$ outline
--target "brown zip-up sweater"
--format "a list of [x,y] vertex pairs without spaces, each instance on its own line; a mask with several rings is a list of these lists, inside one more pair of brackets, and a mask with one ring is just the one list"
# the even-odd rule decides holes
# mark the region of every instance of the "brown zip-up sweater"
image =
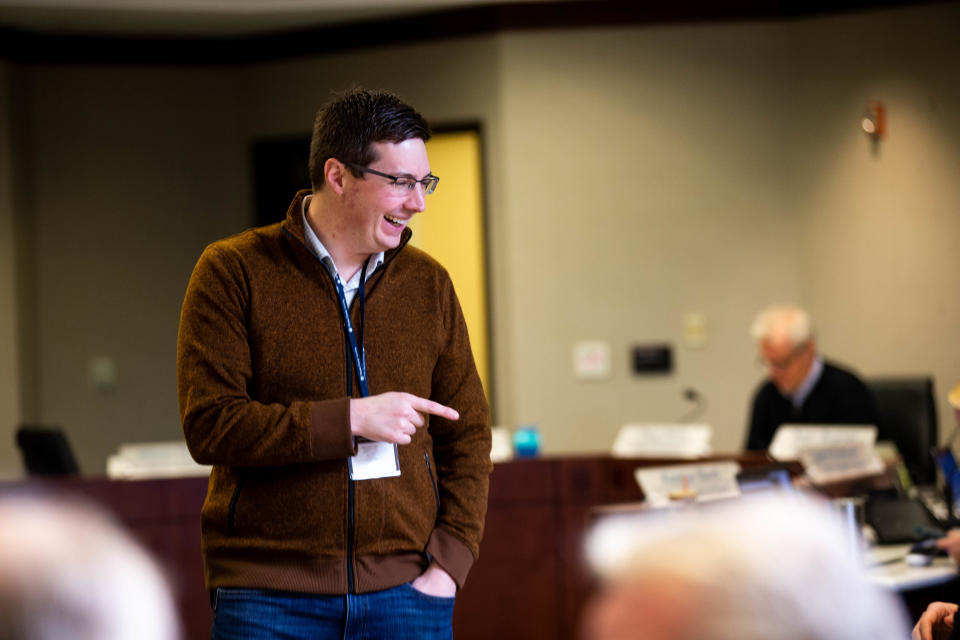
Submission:
[[[284,222],[247,231],[206,247],[189,281],[181,315],[178,342],[178,388],[181,418],[188,447],[197,462],[214,465],[202,514],[202,544],[208,588],[241,587],[325,594],[361,593],[388,588],[414,579],[434,558],[461,587],[478,552],[487,504],[490,440],[488,409],[472,355],[461,309],[447,272],[424,252],[406,244],[411,232],[406,230],[399,248],[386,252],[384,263],[366,283],[363,339],[366,352],[369,392],[405,391],[453,407],[461,414],[458,422],[430,416],[428,426],[418,429],[410,444],[399,446],[400,477],[350,481],[346,459],[357,451],[350,431],[348,390],[358,395],[335,288],[325,268],[306,246],[301,211],[305,191],[297,193]],[[355,330],[361,325],[356,300],[350,309]]]

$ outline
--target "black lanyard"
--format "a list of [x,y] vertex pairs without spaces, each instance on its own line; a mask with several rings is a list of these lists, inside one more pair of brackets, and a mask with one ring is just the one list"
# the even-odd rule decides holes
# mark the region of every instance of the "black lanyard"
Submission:
[[353,366],[356,370],[362,397],[367,397],[369,393],[367,385],[365,351],[363,347],[364,316],[365,310],[365,286],[366,272],[370,257],[364,263],[360,273],[360,280],[358,293],[360,309],[360,328],[359,343],[354,333],[347,304],[342,281],[338,273],[334,273],[334,282],[339,299],[345,328],[352,353]]

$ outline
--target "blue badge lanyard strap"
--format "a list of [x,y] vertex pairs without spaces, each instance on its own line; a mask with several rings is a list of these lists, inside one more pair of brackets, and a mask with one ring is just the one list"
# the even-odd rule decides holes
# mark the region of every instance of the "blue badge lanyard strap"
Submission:
[[360,281],[358,293],[360,308],[360,332],[359,344],[353,329],[343,285],[339,274],[334,274],[334,280],[340,304],[343,321],[352,355],[353,366],[356,370],[362,398],[369,396],[366,374],[366,364],[363,346],[364,315],[365,309],[365,286],[366,272],[369,261],[369,257],[363,265],[360,276]]

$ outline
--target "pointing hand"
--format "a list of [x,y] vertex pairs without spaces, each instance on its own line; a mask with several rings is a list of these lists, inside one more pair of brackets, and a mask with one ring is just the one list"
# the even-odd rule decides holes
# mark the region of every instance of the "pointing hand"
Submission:
[[459,415],[457,411],[433,401],[403,392],[388,392],[379,395],[352,399],[350,403],[350,413],[351,431],[354,436],[361,436],[370,440],[388,442],[399,444],[409,444],[417,428],[423,427],[426,423],[425,414],[435,415],[451,420],[459,420]]

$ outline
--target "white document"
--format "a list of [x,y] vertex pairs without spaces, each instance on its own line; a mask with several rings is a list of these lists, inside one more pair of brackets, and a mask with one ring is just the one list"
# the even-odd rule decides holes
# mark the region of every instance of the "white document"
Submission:
[[877,428],[872,425],[795,425],[785,424],[778,429],[768,451],[775,459],[783,461],[798,460],[803,450],[842,444],[861,444],[872,449],[875,444],[877,435]]
[[397,445],[392,443],[373,441],[364,441],[357,444],[358,454],[349,459],[350,477],[354,480],[361,480],[399,476],[401,473],[399,464],[398,449]]
[[491,432],[491,461],[495,463],[508,461],[513,458],[513,445],[510,430],[505,427],[492,427]]
[[655,507],[665,506],[671,503],[671,495],[680,492],[688,492],[695,493],[695,500],[699,502],[723,498],[738,497],[740,493],[736,477],[741,468],[734,460],[714,463],[678,465],[648,468],[638,468],[635,472],[635,477],[644,494],[646,502]]
[[884,472],[884,464],[873,447],[860,443],[849,443],[804,449],[800,454],[800,460],[804,467],[806,473],[814,484],[821,484],[877,475]]
[[618,432],[612,451],[613,456],[622,458],[637,457],[664,457],[695,458],[710,455],[712,451],[710,443],[712,428],[705,424],[626,424]]
[[211,469],[210,465],[200,465],[193,460],[189,453],[185,441],[134,443],[120,445],[116,453],[108,457],[106,471],[110,479],[137,479],[200,476],[209,475]]

